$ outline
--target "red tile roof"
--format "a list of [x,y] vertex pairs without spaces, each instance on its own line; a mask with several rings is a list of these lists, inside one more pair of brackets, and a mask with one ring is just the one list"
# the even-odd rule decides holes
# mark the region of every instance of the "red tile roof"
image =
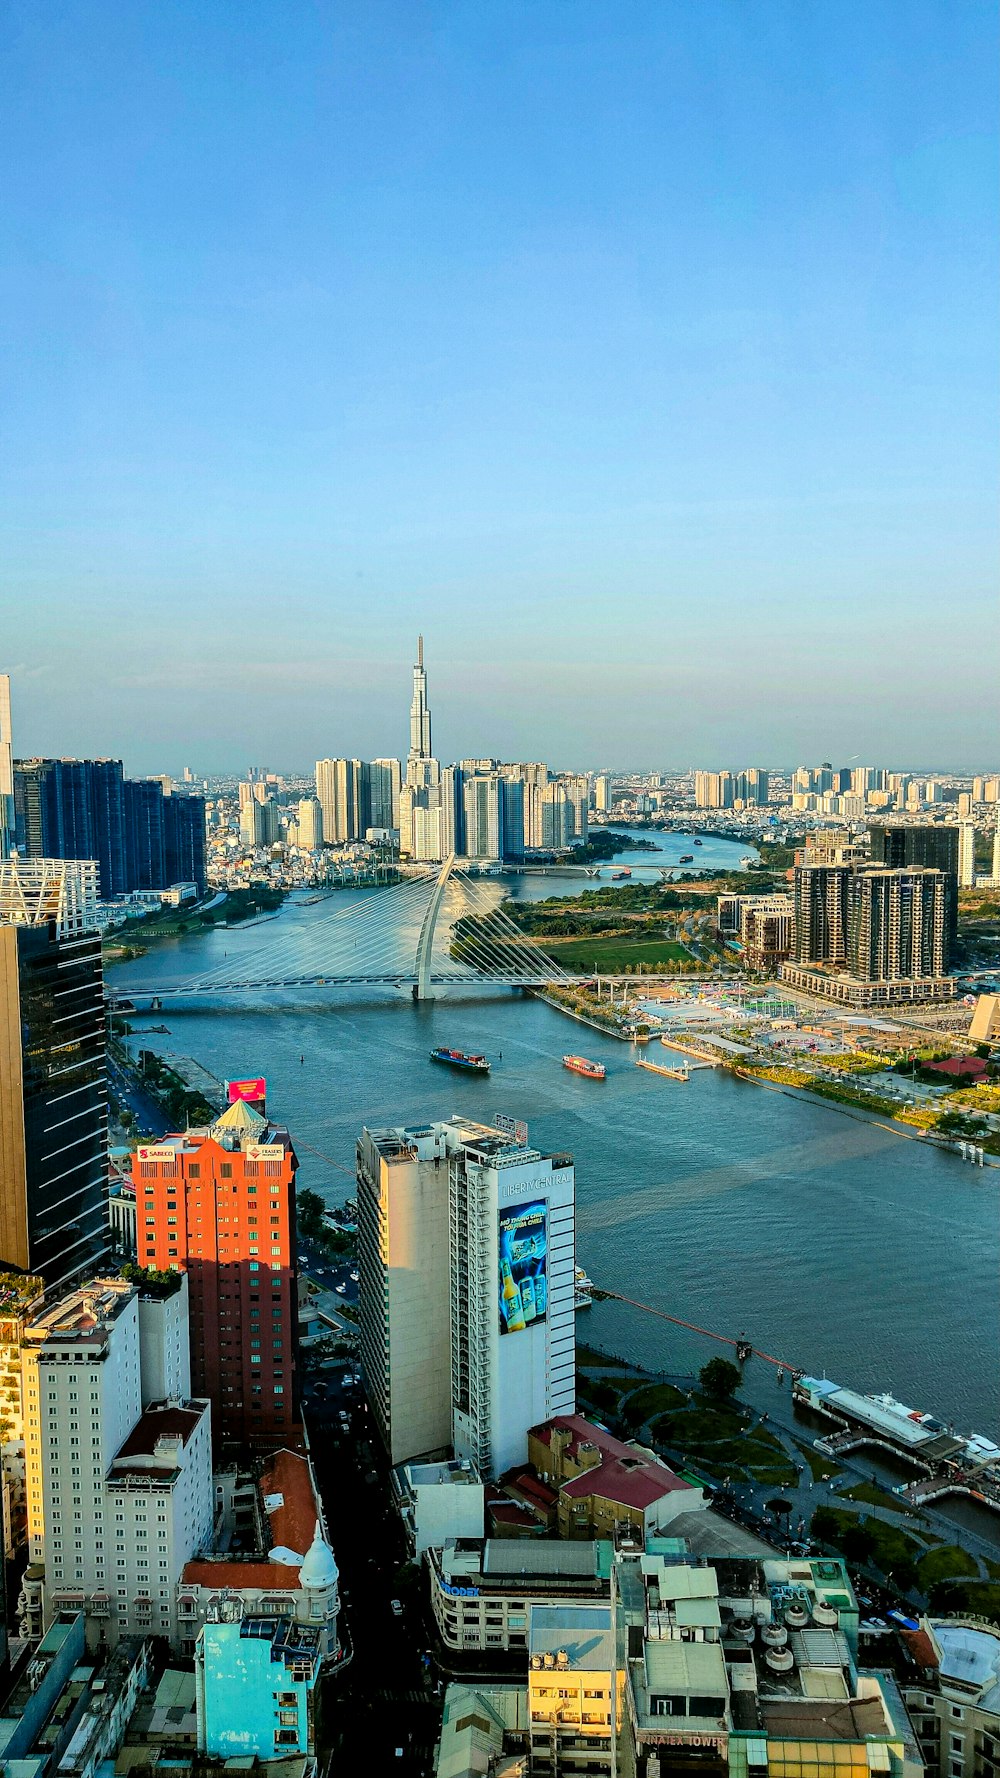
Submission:
[[300,1567],[273,1563],[266,1561],[194,1561],[187,1562],[182,1573],[182,1584],[205,1587],[214,1590],[239,1589],[243,1588],[293,1591],[298,1587]]
[[977,1056],[949,1057],[937,1062],[924,1063],[924,1070],[953,1076],[971,1075],[980,1078],[985,1077],[987,1070],[987,1061]]
[[533,1505],[547,1511],[556,1504],[558,1492],[544,1481],[530,1468],[526,1466],[508,1471],[500,1478],[501,1486],[510,1492],[525,1496]]
[[911,1653],[918,1666],[924,1669],[936,1669],[939,1665],[937,1652],[929,1635],[925,1630],[911,1631],[902,1628],[899,1633]]
[[576,1458],[582,1444],[594,1445],[600,1453],[600,1462],[562,1485],[560,1493],[581,1500],[595,1495],[634,1509],[644,1510],[668,1494],[678,1491],[692,1491],[690,1486],[662,1463],[648,1457],[578,1415],[558,1417],[530,1429],[529,1436],[551,1447],[553,1429],[567,1430],[572,1435],[566,1452]]
[[318,1515],[309,1466],[306,1458],[286,1449],[275,1452],[261,1478],[260,1489],[265,1504],[269,1496],[282,1495],[282,1503],[269,1512],[269,1519],[272,1544],[289,1549],[304,1557],[314,1537]]
[[202,1418],[203,1408],[182,1408],[175,1406],[165,1407],[155,1403],[147,1406],[138,1422],[121,1446],[114,1461],[141,1456],[154,1456],[157,1440],[163,1437],[172,1439],[179,1438],[185,1446]]

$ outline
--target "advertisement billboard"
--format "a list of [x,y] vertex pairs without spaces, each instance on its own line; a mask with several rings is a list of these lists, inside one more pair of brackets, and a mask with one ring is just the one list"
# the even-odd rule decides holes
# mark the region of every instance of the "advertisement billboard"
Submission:
[[547,1310],[547,1205],[544,1199],[500,1209],[498,1220],[498,1300],[500,1331],[504,1334],[517,1332],[545,1319]]
[[229,1105],[241,1100],[256,1105],[263,1105],[266,1099],[266,1081],[263,1077],[237,1081],[227,1082],[227,1095]]

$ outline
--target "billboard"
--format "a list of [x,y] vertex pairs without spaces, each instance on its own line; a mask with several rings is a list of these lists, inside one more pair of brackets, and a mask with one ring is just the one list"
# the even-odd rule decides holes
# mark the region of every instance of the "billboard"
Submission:
[[544,1199],[500,1209],[498,1220],[498,1300],[500,1331],[504,1334],[522,1331],[534,1323],[544,1321],[547,1309],[547,1205]]
[[237,1081],[227,1082],[227,1098],[230,1105],[241,1100],[256,1105],[264,1105],[266,1098],[266,1081],[263,1077]]

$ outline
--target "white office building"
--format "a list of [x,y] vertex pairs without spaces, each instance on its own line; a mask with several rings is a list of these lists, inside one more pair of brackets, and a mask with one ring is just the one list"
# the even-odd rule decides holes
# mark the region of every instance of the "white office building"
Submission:
[[[121,1635],[157,1634],[175,1640],[176,1588],[186,1561],[212,1537],[213,1499],[209,1402],[190,1399],[186,1277],[179,1273],[176,1284],[148,1297],[122,1279],[99,1279],[69,1294],[25,1328],[21,1362],[25,1428],[29,1564],[21,1605],[26,1632],[35,1638],[64,1609],[86,1613],[89,1637],[114,1645]],[[166,1391],[154,1401],[143,1388],[143,1361],[152,1387]]]
[[364,1131],[358,1146],[358,1208],[361,1279],[360,1325],[365,1377],[375,1420],[394,1465],[451,1449],[489,1481],[525,1458],[527,1428],[556,1414],[575,1411],[574,1255],[575,1173],[569,1154],[542,1155],[516,1136],[456,1117],[445,1123]]

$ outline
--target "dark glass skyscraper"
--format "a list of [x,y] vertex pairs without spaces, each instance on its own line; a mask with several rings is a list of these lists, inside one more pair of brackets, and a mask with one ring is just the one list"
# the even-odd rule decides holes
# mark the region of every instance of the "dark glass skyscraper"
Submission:
[[98,1269],[108,1245],[105,1027],[100,937],[96,932],[59,939],[53,922],[46,926],[0,924],[0,1265],[42,1276],[48,1288],[62,1286],[82,1269]]
[[178,881],[194,881],[201,893],[205,887],[205,802],[201,796],[165,796],[160,780],[126,780],[121,761],[35,760],[14,762],[15,829],[18,848],[29,857],[95,859],[99,866],[99,894],[105,901],[138,889],[161,890]]
[[902,869],[917,866],[945,872],[944,897],[945,969],[952,963],[957,943],[958,909],[959,826],[940,823],[901,824],[872,824],[870,832],[872,862],[895,869]]

